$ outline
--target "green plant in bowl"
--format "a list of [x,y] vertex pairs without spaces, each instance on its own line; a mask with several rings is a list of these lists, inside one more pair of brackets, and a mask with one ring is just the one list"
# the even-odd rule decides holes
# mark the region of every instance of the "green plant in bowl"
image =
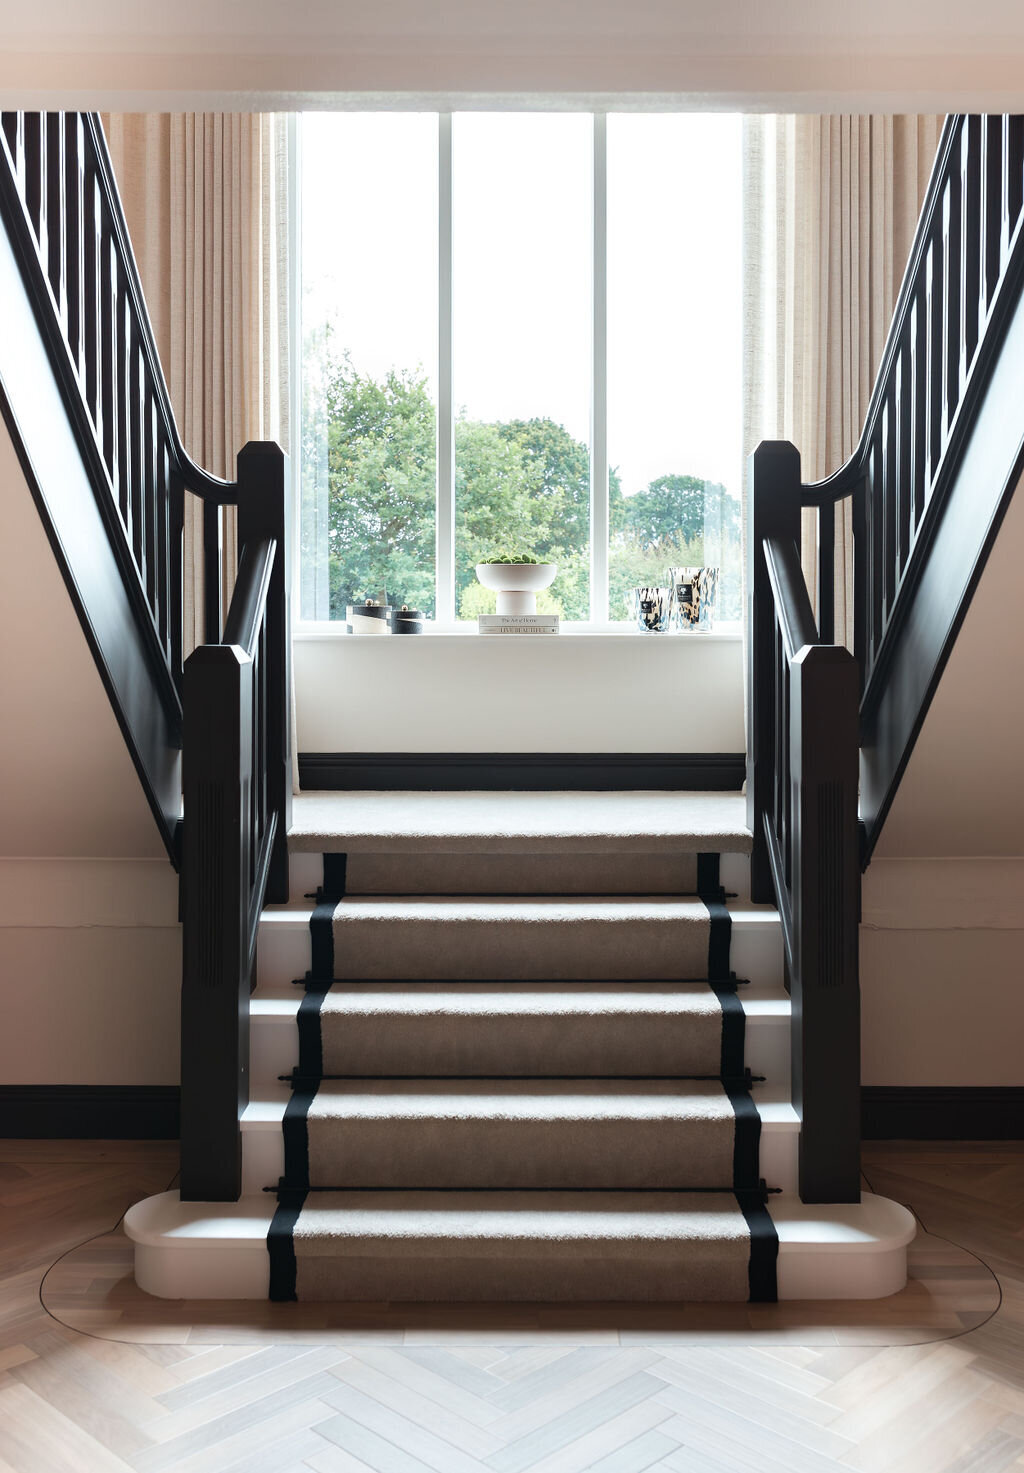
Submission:
[[530,554],[520,553],[502,553],[502,554],[479,560],[484,565],[493,566],[521,566],[525,565],[534,566],[542,566],[542,560]]

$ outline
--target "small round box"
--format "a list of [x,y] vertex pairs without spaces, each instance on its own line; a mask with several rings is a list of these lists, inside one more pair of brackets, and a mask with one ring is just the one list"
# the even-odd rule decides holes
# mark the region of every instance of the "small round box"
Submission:
[[399,609],[392,610],[392,632],[396,635],[403,635],[422,634],[424,626],[424,616],[421,610],[409,609],[405,604]]

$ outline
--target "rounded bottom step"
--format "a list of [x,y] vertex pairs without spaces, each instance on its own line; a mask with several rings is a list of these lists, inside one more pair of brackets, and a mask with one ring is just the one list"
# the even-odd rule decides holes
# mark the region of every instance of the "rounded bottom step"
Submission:
[[[175,1191],[145,1199],[130,1209],[125,1219],[126,1234],[135,1244],[136,1278],[140,1288],[161,1299],[268,1299],[270,1275],[267,1235],[276,1207],[273,1198],[264,1195],[226,1204],[182,1203]],[[858,1205],[806,1206],[787,1194],[770,1199],[770,1212],[780,1240],[777,1267],[779,1300],[880,1298],[898,1292],[906,1283],[906,1251],[917,1230],[912,1214],[895,1201],[865,1193]],[[524,1241],[520,1258],[510,1261],[507,1294],[498,1294],[492,1271],[490,1299],[538,1299],[544,1295],[525,1292],[529,1279],[530,1249],[543,1250],[542,1235]],[[391,1277],[395,1292],[384,1293],[389,1256],[375,1253],[373,1293],[365,1276],[357,1298],[401,1300],[430,1298],[430,1295],[410,1293],[404,1267],[402,1274]],[[614,1284],[612,1260],[606,1260],[601,1277]],[[604,1293],[605,1301],[632,1297],[625,1294]],[[596,1299],[592,1291],[564,1297]],[[402,1256],[405,1265],[416,1264],[412,1253]],[[391,1194],[397,1212],[402,1194]],[[511,1261],[519,1264],[513,1277]]]

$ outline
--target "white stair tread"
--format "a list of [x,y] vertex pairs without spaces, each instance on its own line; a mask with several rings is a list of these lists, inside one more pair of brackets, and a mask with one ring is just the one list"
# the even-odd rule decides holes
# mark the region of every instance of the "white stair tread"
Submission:
[[291,852],[431,852],[441,843],[446,853],[532,853],[541,849],[586,852],[633,852],[652,851],[749,853],[751,845],[744,796],[730,792],[414,792],[313,791],[295,795],[288,843]]
[[[802,1204],[797,1196],[785,1193],[769,1198],[769,1211],[778,1232],[780,1253],[824,1252],[840,1247],[847,1252],[865,1253],[907,1245],[915,1235],[916,1223],[912,1214],[900,1204],[870,1193],[862,1194],[861,1203],[821,1206]],[[234,1203],[181,1202],[177,1192],[166,1192],[141,1201],[129,1209],[124,1221],[126,1235],[134,1242],[150,1245],[212,1242],[225,1247],[258,1242],[262,1247],[277,1204],[273,1194],[245,1197]],[[385,1200],[397,1217],[404,1213],[421,1216],[426,1197],[462,1210],[449,1216],[447,1230],[456,1234],[475,1226],[473,1219],[486,1212],[487,1193],[457,1192],[350,1193],[354,1210],[360,1198],[378,1204]],[[615,1193],[572,1194],[581,1207],[584,1196],[596,1203],[614,1196],[625,1205],[630,1198],[641,1208],[647,1194]],[[539,1237],[543,1226],[545,1192],[500,1194],[527,1198],[535,1207]],[[553,1193],[559,1200],[567,1194]]]
[[[462,1081],[426,1079],[419,1081],[328,1081],[322,1088],[323,1093],[340,1097],[342,1091],[331,1088],[339,1084],[345,1084],[354,1110],[362,1099],[370,1109],[372,1100],[380,1101],[383,1084],[399,1085],[396,1097],[404,1097],[407,1103],[417,1098],[410,1086],[421,1085],[422,1109],[428,1109],[427,1101],[449,1098],[451,1110],[457,1110],[456,1097],[478,1096],[484,1104],[489,1099],[528,1099],[538,1085],[562,1085],[567,1101],[564,1110],[572,1109],[572,1100],[581,1096],[591,1100],[612,1096],[622,1097],[630,1088],[640,1110],[645,1097],[671,1095],[674,1089],[682,1097],[698,1093],[698,1083],[693,1081],[668,1082],[659,1090],[660,1081],[633,1082],[617,1080],[571,1081],[524,1081],[521,1089],[516,1088],[519,1081],[501,1080],[501,1096],[495,1095],[495,1082],[469,1079]],[[242,1131],[279,1131],[292,1090],[282,1082],[261,1085],[259,1095],[250,1100],[241,1118]],[[800,1120],[787,1093],[778,1086],[754,1085],[752,1096],[761,1118],[762,1132],[787,1133],[799,1131]],[[553,1101],[559,1091],[551,1090],[547,1097]]]

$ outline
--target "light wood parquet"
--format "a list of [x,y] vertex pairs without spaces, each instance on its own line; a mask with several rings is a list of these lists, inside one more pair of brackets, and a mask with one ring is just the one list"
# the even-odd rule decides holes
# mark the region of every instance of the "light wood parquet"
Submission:
[[164,1143],[0,1142],[0,1473],[366,1473],[644,1473],[816,1473],[829,1468],[901,1473],[995,1473],[1024,1465],[1024,1145],[874,1145],[864,1155],[872,1188],[912,1205],[925,1227],[913,1249],[911,1285],[892,1300],[852,1305],[710,1306],[356,1306],[183,1305],[150,1300],[130,1280],[130,1245],[111,1227],[131,1201],[167,1187],[175,1172],[174,1148]]

